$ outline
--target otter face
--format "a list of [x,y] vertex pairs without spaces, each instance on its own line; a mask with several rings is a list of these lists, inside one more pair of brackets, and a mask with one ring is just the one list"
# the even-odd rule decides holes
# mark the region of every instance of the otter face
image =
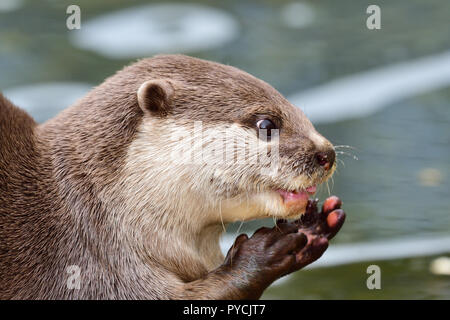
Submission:
[[[245,174],[246,183],[242,183],[243,187],[235,191],[236,197],[229,197],[223,201],[223,215],[227,221],[242,220],[242,216],[249,219],[271,216],[278,218],[297,218],[305,212],[309,196],[314,195],[318,184],[325,182],[335,170],[335,153],[332,144],[317,132],[301,110],[285,102],[285,104],[260,110],[255,117],[254,113],[249,114],[249,119],[244,119],[242,126],[251,132],[247,134],[252,144],[261,144],[257,149],[258,155],[269,153],[269,156],[256,163],[249,163],[244,167],[235,166],[234,170],[242,170]],[[256,136],[260,141],[255,141]],[[234,172],[231,167],[229,172]],[[250,129],[253,123],[254,128]]]
[[[167,71],[158,74],[161,78],[144,81],[137,91],[138,103],[144,115],[140,129],[129,153],[129,162],[134,163],[132,175],[141,177],[137,190],[161,195],[160,202],[172,201],[171,205],[185,210],[192,205],[192,212],[197,211],[199,219],[228,222],[266,217],[295,218],[304,213],[308,198],[315,193],[317,185],[327,180],[336,168],[334,146],[318,133],[302,111],[288,102],[280,93],[263,81],[235,68],[201,60],[180,56],[166,56],[150,59],[154,70],[159,60]],[[208,212],[207,216],[199,212]]]

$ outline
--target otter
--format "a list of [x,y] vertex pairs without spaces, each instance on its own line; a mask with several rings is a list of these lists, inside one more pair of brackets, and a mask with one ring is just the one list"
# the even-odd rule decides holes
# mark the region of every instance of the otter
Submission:
[[[333,145],[316,131],[302,111],[288,102],[280,93],[266,83],[237,68],[181,55],[160,55],[138,61],[118,72],[54,118],[40,125],[0,94],[0,299],[258,299],[272,282],[313,262],[327,249],[328,242],[340,229],[345,219],[339,198],[330,196],[318,210],[317,200],[309,200],[317,185],[327,180],[336,168]],[[262,170],[270,167],[269,156],[259,161],[218,161],[219,153],[209,153],[203,161],[194,161],[187,151],[213,144],[208,139],[230,134],[232,152],[248,147],[255,153],[265,149],[267,155],[278,153],[278,165],[270,172]],[[271,217],[277,222],[273,228],[261,227],[250,237],[241,233],[224,258],[219,247],[219,239],[226,223]],[[202,140],[194,139],[195,123],[202,123]],[[187,134],[186,139],[173,138]]]

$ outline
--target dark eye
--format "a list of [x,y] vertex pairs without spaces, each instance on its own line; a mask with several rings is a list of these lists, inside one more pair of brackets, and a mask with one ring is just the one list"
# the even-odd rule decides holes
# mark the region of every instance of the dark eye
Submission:
[[268,139],[270,136],[271,138],[271,130],[278,129],[277,127],[271,120],[267,119],[263,119],[258,121],[257,120],[257,125],[258,129],[266,130]]

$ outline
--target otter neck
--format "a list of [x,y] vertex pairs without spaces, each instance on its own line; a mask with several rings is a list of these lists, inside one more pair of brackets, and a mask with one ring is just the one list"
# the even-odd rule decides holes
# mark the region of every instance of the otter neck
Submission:
[[[220,249],[219,241],[224,229],[223,225],[219,222],[198,218],[198,211],[191,211],[186,208],[181,217],[179,211],[175,212],[165,212],[167,216],[172,218],[160,220],[156,217],[149,229],[153,230],[164,230],[157,234],[153,234],[155,237],[170,241],[165,241],[162,248],[170,259],[182,262],[188,260],[192,260],[188,263],[196,264],[200,264],[208,271],[217,268],[223,261],[223,256]],[[214,213],[202,213],[202,217],[211,217]],[[169,224],[167,220],[171,220]]]
[[[113,197],[119,201],[111,207],[122,220],[124,236],[142,259],[152,261],[169,268],[175,273],[186,280],[195,279],[216,268],[223,262],[223,256],[220,249],[219,240],[224,228],[220,220],[215,221],[212,217],[217,216],[217,212],[212,209],[210,213],[193,195],[180,194],[169,204],[166,197],[159,199],[155,197],[148,197],[148,194],[157,195],[157,191],[136,187],[132,190],[146,190],[146,192],[133,191],[133,194],[128,194],[122,187],[120,196]],[[190,199],[189,203],[183,203],[182,199]]]

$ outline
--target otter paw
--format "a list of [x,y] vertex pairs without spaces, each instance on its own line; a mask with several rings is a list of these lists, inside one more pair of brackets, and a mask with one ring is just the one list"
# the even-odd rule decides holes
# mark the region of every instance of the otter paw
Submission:
[[318,211],[317,204],[318,200],[309,200],[305,213],[302,217],[294,222],[298,227],[298,231],[305,234],[307,237],[308,241],[306,245],[301,251],[296,254],[296,262],[293,267],[296,270],[302,268],[318,259],[324,253],[328,246],[328,240],[332,239],[335,236],[342,226],[345,220],[345,213],[341,208],[342,202],[337,196],[331,196],[325,200],[325,201],[320,212]]
[[268,285],[280,277],[290,272],[296,263],[296,255],[306,246],[308,239],[306,235],[298,231],[298,224],[291,222],[283,222],[270,229],[265,227],[258,229],[249,239],[247,235],[243,234],[238,237],[226,256],[224,264],[230,268],[239,272],[239,274],[245,273],[252,283],[263,285]]

